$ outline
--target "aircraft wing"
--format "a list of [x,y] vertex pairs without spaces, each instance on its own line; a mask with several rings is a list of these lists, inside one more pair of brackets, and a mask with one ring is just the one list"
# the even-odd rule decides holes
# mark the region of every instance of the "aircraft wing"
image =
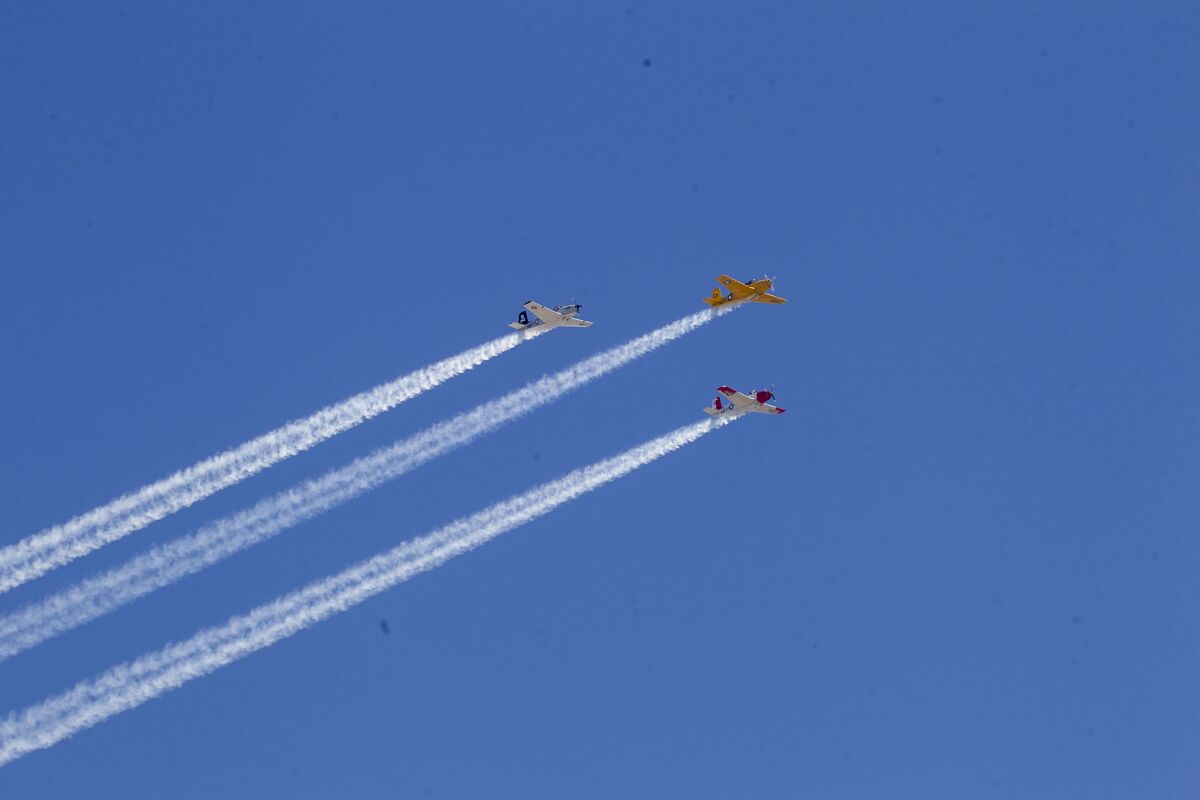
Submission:
[[560,324],[565,326],[588,327],[594,324],[590,321],[584,320],[577,317],[570,318],[564,318],[560,320]]
[[786,303],[786,299],[763,292],[751,297],[751,301],[758,302],[776,304]]
[[743,409],[739,407],[739,411],[758,413],[777,414],[784,413],[785,409],[765,403],[759,403],[752,401],[752,405]]
[[726,275],[722,275],[717,278],[718,283],[727,288],[734,297],[735,300],[745,298],[755,294],[755,290],[751,287]]
[[545,323],[550,324],[561,324],[564,322],[563,315],[534,301],[527,301],[523,306]]
[[755,399],[728,386],[720,386],[717,391],[727,398],[731,405],[738,411],[751,410],[751,407],[760,405]]

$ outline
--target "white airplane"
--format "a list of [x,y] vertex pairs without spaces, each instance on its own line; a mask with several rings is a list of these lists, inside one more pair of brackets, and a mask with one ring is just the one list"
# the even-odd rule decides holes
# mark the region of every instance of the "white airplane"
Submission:
[[[744,394],[728,386],[720,386],[717,390],[720,394],[716,397],[712,406],[704,408],[704,412],[714,417],[733,416],[749,412],[759,413],[778,414],[784,413],[785,409],[768,404],[774,397],[773,392],[763,389],[757,390],[751,395]],[[721,395],[725,396],[729,401],[727,405],[722,403]]]
[[[594,323],[582,319],[577,316],[582,307],[581,304],[576,304],[557,306],[551,309],[531,300],[524,303],[525,310],[519,313],[517,321],[508,323],[509,327],[519,330],[529,330],[545,326],[544,331],[561,326],[588,327]],[[529,312],[534,315],[535,319],[530,319]]]

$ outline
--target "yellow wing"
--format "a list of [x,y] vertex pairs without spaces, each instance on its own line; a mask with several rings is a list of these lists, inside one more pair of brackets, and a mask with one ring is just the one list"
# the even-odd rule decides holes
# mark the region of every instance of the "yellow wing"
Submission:
[[734,299],[743,299],[755,293],[755,289],[734,279],[727,275],[722,275],[717,278],[718,283],[725,287],[733,295]]
[[776,304],[786,303],[786,299],[763,292],[751,297],[751,301],[758,302]]

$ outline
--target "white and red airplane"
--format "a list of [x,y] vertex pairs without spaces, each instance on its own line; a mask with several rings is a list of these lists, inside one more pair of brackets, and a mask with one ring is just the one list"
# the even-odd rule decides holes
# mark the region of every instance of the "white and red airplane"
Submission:
[[[768,404],[774,397],[773,392],[763,389],[757,390],[750,395],[742,393],[728,386],[721,386],[716,389],[719,393],[711,406],[704,408],[704,412],[714,417],[733,416],[749,412],[758,413],[779,414],[784,413],[785,409]],[[723,404],[721,394],[728,398],[728,404]]]

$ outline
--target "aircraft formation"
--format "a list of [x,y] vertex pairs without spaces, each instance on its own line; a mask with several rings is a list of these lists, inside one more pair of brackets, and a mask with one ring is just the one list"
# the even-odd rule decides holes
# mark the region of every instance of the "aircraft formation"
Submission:
[[[548,330],[559,327],[590,327],[593,323],[578,316],[583,305],[575,303],[548,308],[530,299],[523,304],[524,308],[518,315],[517,321],[508,323],[509,327],[519,330]],[[758,389],[748,395],[728,386],[720,386],[713,405],[703,408],[704,412],[715,418],[736,416],[745,413],[782,414],[785,409],[769,404],[774,398],[774,392],[764,389]],[[713,288],[711,296],[704,298],[704,302],[714,308],[748,301],[772,304],[785,304],[786,299],[769,293],[775,280],[765,277],[741,282],[727,275],[717,276],[717,282],[728,291],[723,295],[720,288]]]
[[[0,726],[0,765],[47,747],[326,619],[669,453],[721,427],[704,418],[483,509],[282,596],[243,615],[115,667],[5,719]],[[166,545],[160,545],[0,619],[0,662],[81,626],[390,481],[688,333],[720,315],[706,310],[688,315],[455,416],[209,524]],[[0,594],[20,586],[351,428],[517,346],[531,336],[558,327],[590,327],[576,302],[549,308],[529,300],[511,327],[531,335],[503,335],[350,397],[121,496],[104,505],[0,549]],[[782,413],[769,389],[745,394],[723,384],[707,415],[722,422],[745,413]],[[783,303],[785,299],[770,294],[773,281],[766,278],[741,282],[720,275],[720,286],[706,302],[714,309],[742,302]],[[392,633],[387,619],[378,622],[382,635]]]

